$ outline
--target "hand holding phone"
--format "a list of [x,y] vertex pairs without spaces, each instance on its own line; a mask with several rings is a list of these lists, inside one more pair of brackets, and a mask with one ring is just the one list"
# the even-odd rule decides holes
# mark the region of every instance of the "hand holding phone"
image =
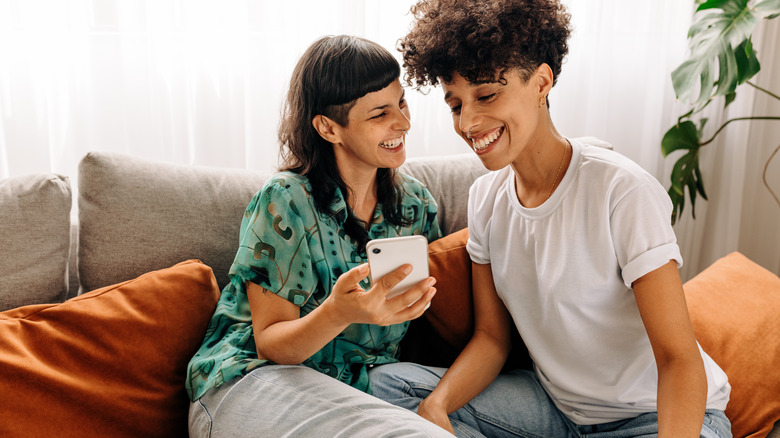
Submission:
[[424,236],[415,235],[380,239],[375,239],[368,242],[366,247],[372,284],[390,272],[405,264],[412,264],[413,271],[399,283],[387,294],[386,298],[390,299],[403,292],[419,282],[429,277],[428,254],[428,242]]

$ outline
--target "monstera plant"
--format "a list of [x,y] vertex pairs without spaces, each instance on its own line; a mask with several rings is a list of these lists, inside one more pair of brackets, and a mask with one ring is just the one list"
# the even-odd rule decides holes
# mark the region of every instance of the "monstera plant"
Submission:
[[[724,123],[707,139],[702,139],[707,118],[701,116],[701,111],[722,95],[726,107],[735,100],[738,86],[745,84],[780,101],[779,96],[754,84],[750,79],[760,71],[760,65],[751,40],[752,33],[758,22],[764,19],[772,19],[780,15],[780,0],[705,0],[699,5],[688,33],[690,55],[671,74],[674,89],[678,99],[690,105],[690,111],[679,117],[677,122],[663,137],[661,146],[664,157],[677,150],[686,151],[675,163],[671,176],[671,186],[668,192],[674,205],[672,224],[680,217],[684,208],[686,190],[690,199],[692,215],[695,219],[694,207],[697,195],[707,200],[699,164],[699,154],[702,147],[710,143],[731,122],[746,120],[780,120],[780,116],[749,116],[733,118]],[[778,152],[776,148],[769,160]],[[768,187],[764,174],[764,183]]]

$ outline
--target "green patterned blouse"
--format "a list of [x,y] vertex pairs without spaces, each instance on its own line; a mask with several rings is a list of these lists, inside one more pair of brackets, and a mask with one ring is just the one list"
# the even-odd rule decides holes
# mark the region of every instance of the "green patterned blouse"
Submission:
[[[365,255],[357,253],[356,246],[342,229],[347,207],[341,192],[337,191],[332,203],[334,215],[321,214],[314,206],[310,183],[306,177],[290,172],[283,172],[273,176],[254,197],[245,212],[241,225],[239,248],[229,273],[230,283],[223,289],[215,312],[211,319],[202,345],[189,364],[186,385],[191,400],[197,400],[206,392],[269,362],[257,358],[245,282],[253,282],[301,307],[301,317],[308,314],[328,297],[336,280],[341,274],[366,261]],[[302,364],[322,372],[361,390],[370,392],[367,365],[397,362],[399,343],[408,328],[408,322],[385,327],[365,324],[353,324]],[[413,221],[409,226],[395,226],[386,222],[378,204],[368,231],[370,239],[411,235],[425,235],[430,242],[440,237],[437,215],[437,205],[428,190],[418,180],[400,174],[404,194],[402,200],[403,215]],[[369,288],[367,279],[362,286]]]

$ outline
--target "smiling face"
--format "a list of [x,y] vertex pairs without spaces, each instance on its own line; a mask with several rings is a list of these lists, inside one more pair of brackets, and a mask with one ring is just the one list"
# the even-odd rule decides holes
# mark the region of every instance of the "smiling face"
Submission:
[[518,71],[509,71],[504,76],[504,81],[491,82],[475,84],[469,82],[458,73],[453,73],[451,81],[442,83],[445,94],[445,101],[450,108],[456,133],[461,136],[476,153],[488,169],[497,170],[521,159],[531,151],[529,145],[537,141],[540,134],[540,125],[544,124],[547,114],[545,106],[540,104],[550,87],[545,85],[544,78],[539,75],[539,70],[533,73],[528,81],[524,81]]
[[406,159],[405,142],[405,134],[410,128],[410,112],[404,96],[405,92],[398,79],[381,90],[367,94],[357,100],[349,112],[346,126],[341,126],[334,122],[329,123],[332,136],[325,138],[333,144],[337,164],[342,174],[365,171],[374,172],[379,168],[396,168],[402,165]]

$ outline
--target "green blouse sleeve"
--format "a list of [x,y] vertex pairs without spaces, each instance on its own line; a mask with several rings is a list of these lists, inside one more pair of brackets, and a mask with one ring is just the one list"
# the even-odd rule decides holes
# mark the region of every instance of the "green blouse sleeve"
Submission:
[[307,219],[301,212],[309,211],[309,203],[304,184],[291,178],[275,177],[255,196],[248,206],[241,224],[240,244],[231,272],[245,281],[251,281],[299,306],[306,303],[316,287],[317,281],[310,253],[311,234],[314,224],[307,224]]

